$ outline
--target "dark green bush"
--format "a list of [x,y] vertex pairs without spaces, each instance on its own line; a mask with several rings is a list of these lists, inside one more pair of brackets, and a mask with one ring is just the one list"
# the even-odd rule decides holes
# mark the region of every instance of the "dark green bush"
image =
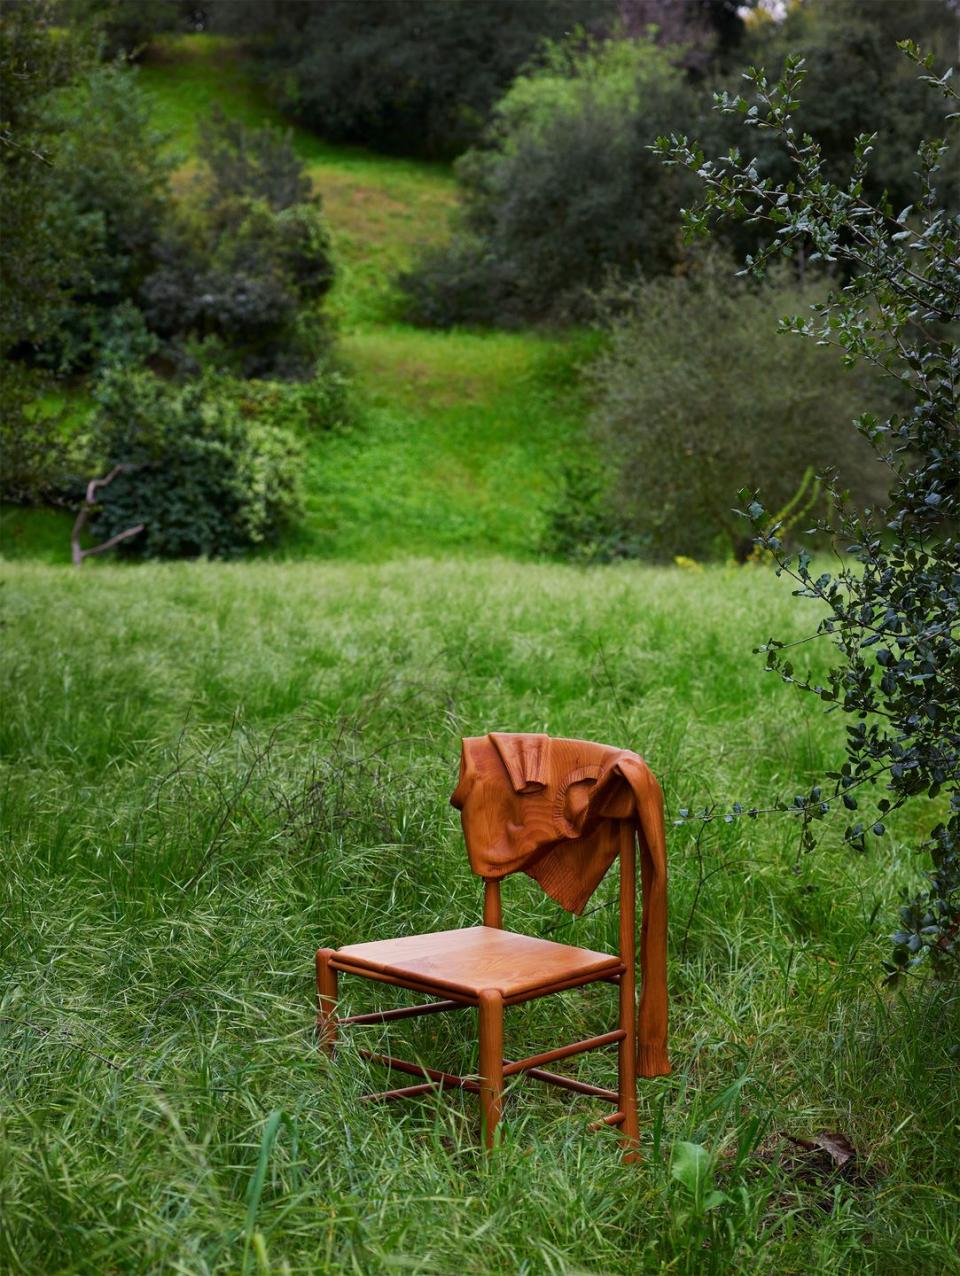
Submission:
[[59,415],[43,398],[52,389],[48,378],[19,362],[3,359],[0,363],[0,495],[6,501],[25,504],[37,503],[55,496],[68,466],[68,445]]
[[[885,195],[898,210],[913,198],[918,144],[922,137],[942,134],[950,105],[944,98],[927,93],[895,50],[898,39],[917,39],[943,66],[956,59],[960,36],[960,12],[953,0],[924,0],[920,3],[878,3],[874,0],[809,0],[789,7],[782,23],[755,23],[745,54],[756,65],[780,66],[788,53],[804,58],[807,76],[804,95],[794,120],[798,135],[808,131],[817,139],[827,175],[837,180],[847,173],[857,133],[874,131],[878,134],[865,178],[865,192],[873,200]],[[781,181],[792,175],[783,153],[765,135],[753,134],[752,143],[761,158],[761,171]],[[943,174],[941,197],[954,206],[960,194],[960,168]],[[743,144],[743,139],[727,124],[729,144]],[[700,140],[713,151],[709,136]]]
[[200,124],[197,146],[197,153],[206,170],[202,184],[209,204],[214,207],[233,197],[260,199],[277,211],[312,202],[311,182],[294,150],[291,133],[269,128],[251,129],[238,121],[230,119],[216,106],[209,118]]
[[549,556],[586,565],[642,556],[646,548],[645,542],[629,532],[617,517],[609,497],[609,480],[598,457],[584,457],[575,462],[567,462],[560,471],[560,493],[547,513],[547,525],[541,544],[542,551]]
[[143,522],[144,531],[120,547],[125,554],[150,557],[227,557],[273,541],[296,518],[301,506],[299,481],[304,458],[295,434],[272,423],[270,395],[282,389],[256,391],[211,373],[176,387],[143,370],[107,374],[100,386],[91,449],[104,473],[119,463],[134,466],[102,490],[102,503],[90,530],[100,541]]
[[190,200],[172,216],[157,250],[158,266],[144,281],[140,295],[148,325],[185,354],[243,376],[307,377],[330,341],[318,306],[334,280],[329,236],[316,199],[288,137],[273,129],[251,130],[216,116],[203,131],[200,154],[203,165]]
[[58,135],[46,108],[48,94],[72,78],[84,64],[82,52],[69,37],[53,39],[49,27],[53,15],[49,5],[39,2],[28,6],[0,5],[0,199],[0,299],[0,496],[15,501],[38,500],[49,493],[64,465],[63,441],[54,415],[37,410],[37,402],[50,388],[51,376],[25,363],[57,328],[62,297],[60,282],[62,275],[81,268],[81,246],[72,227],[54,224],[47,211],[60,192],[53,162]]
[[164,352],[185,370],[196,371],[198,347],[206,345],[206,357],[199,359],[244,376],[305,376],[330,342],[318,306],[334,280],[330,242],[317,199],[287,136],[274,129],[251,130],[217,115],[200,130],[200,172],[186,198],[174,205],[168,185],[169,164],[162,156],[159,137],[149,126],[149,109],[129,68],[100,67],[48,103],[45,124],[55,138],[53,160],[57,174],[42,213],[67,248],[57,269],[56,303],[42,339],[26,352],[59,373],[89,370],[137,349],[143,357],[154,352],[145,329],[166,342]]
[[785,282],[759,286],[732,279],[719,261],[708,260],[704,268],[687,276],[637,284],[607,295],[610,343],[587,372],[596,400],[591,424],[608,473],[616,475],[608,496],[619,527],[656,558],[725,556],[751,543],[733,509],[742,486],[763,487],[771,509],[782,509],[797,492],[808,468],[822,466],[827,457],[857,501],[877,500],[885,491],[885,474],[865,442],[848,425],[866,400],[883,407],[886,393],[872,373],[844,368],[838,360],[813,344],[798,347],[777,332],[777,321],[785,313],[800,313],[823,294],[824,288]]
[[493,104],[544,37],[557,38],[580,24],[605,26],[616,16],[613,0],[485,0],[481,3],[443,0],[316,0],[310,4],[244,6],[214,5],[213,20],[220,29],[231,26],[260,36],[251,46],[252,55],[264,58],[267,77],[284,110],[329,138],[407,154],[449,157],[463,150],[479,133]]
[[310,380],[286,382],[252,380],[228,383],[230,393],[243,417],[291,434],[302,441],[320,433],[336,430],[347,422],[349,411],[346,376],[335,367],[327,365]]
[[497,107],[483,143],[457,161],[464,208],[460,228],[448,244],[431,250],[399,281],[409,300],[411,318],[428,324],[481,323],[517,324],[533,320],[577,318],[591,309],[590,292],[600,287],[611,273],[642,269],[654,274],[671,268],[681,255],[675,223],[686,180],[658,165],[648,149],[664,121],[687,118],[694,106],[688,89],[664,52],[648,42],[620,40],[605,44],[551,46],[543,66],[519,77]]
[[140,56],[154,37],[163,33],[195,29],[202,7],[191,0],[62,0],[60,7],[63,19],[92,33],[104,58],[111,61],[119,56],[131,58]]
[[59,302],[54,328],[38,350],[40,360],[60,373],[87,369],[103,360],[103,345],[118,322],[110,318],[113,309],[132,300],[156,262],[156,255],[169,213],[169,162],[162,156],[160,135],[150,126],[150,106],[137,86],[135,73],[116,65],[96,68],[68,90],[51,99],[47,107],[49,127],[56,137],[53,161],[56,180],[44,211],[51,227],[80,250],[66,257],[58,270]]

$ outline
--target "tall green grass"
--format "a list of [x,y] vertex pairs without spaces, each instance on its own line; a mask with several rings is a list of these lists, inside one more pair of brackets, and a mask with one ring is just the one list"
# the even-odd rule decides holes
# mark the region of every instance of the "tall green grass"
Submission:
[[[577,734],[638,747],[664,781],[669,813],[709,798],[765,802],[803,787],[836,752],[844,723],[806,707],[746,654],[756,640],[797,629],[796,603],[765,572],[592,569],[424,559],[376,566],[293,564],[3,567],[2,862],[0,866],[0,1270],[16,1273],[509,1273],[946,1272],[956,1270],[960,1222],[956,992],[917,981],[897,995],[880,990],[878,966],[899,889],[916,877],[898,826],[869,857],[851,856],[830,824],[816,856],[797,858],[795,825],[775,819],[714,827],[697,848],[689,828],[670,829],[672,1078],[641,1084],[643,1164],[623,1167],[613,1138],[586,1132],[593,1104],[520,1080],[509,1092],[505,1144],[490,1162],[476,1152],[477,1113],[469,1096],[370,1108],[357,1098],[383,1081],[355,1052],[385,1034],[356,1028],[329,1065],[312,1045],[311,957],[316,946],[476,922],[480,904],[449,798],[460,736],[500,728]],[[614,882],[605,882],[581,920],[562,914],[525,879],[511,879],[504,892],[508,925],[597,948],[615,944]],[[523,1051],[604,1028],[614,1016],[609,991],[592,989],[509,1012],[507,1049]],[[475,1066],[469,1014],[393,1026],[396,1050],[465,1070]],[[672,1172],[686,1142],[705,1147],[719,1197],[704,1211]],[[856,1166],[837,1173],[781,1136],[843,1131],[859,1152]],[[360,1009],[393,1001],[392,993],[343,980],[345,1003]],[[612,1078],[613,1059],[592,1054],[570,1065],[582,1077]]]

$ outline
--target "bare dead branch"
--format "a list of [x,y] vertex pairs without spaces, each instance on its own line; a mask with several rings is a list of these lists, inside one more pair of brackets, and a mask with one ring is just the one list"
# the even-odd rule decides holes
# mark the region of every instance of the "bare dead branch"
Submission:
[[86,557],[103,553],[125,540],[139,534],[146,526],[142,523],[118,533],[95,547],[83,549],[80,544],[80,534],[90,518],[97,504],[96,494],[99,489],[106,486],[122,473],[133,470],[137,467],[130,463],[119,463],[105,477],[91,480],[87,485],[84,503],[78,512],[71,534],[71,551],[73,564],[79,568]]

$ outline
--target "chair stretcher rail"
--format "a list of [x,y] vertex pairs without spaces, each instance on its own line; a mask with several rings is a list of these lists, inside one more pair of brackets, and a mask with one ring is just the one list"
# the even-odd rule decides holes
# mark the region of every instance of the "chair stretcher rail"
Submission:
[[382,1092],[363,1094],[360,1098],[360,1102],[372,1102],[391,1101],[396,1099],[417,1097],[429,1093],[436,1093],[446,1088],[442,1083],[431,1081]]
[[415,1076],[426,1077],[445,1088],[454,1088],[479,1091],[480,1086],[477,1080],[466,1078],[386,1055],[362,1049],[357,1052],[364,1058],[389,1068],[405,1072]]
[[[418,1076],[427,1076],[429,1080],[420,1084],[362,1096],[363,1101],[412,1097],[441,1089],[454,1088],[475,1091],[479,1090],[479,1080],[447,1073],[418,1064],[366,1050],[359,1050],[358,1054],[370,1061]],[[615,1103],[619,1102],[619,1094],[615,1091],[545,1070],[536,1066],[522,1067],[527,1061],[504,1060],[504,1076],[520,1073],[545,1083],[603,1099]],[[601,1048],[619,1037],[615,1032],[584,1042],[574,1043],[578,1052],[588,1049]],[[616,1112],[612,1117],[602,1119],[606,1124],[616,1124]]]
[[[533,1079],[562,1088],[603,1099],[615,1103],[619,1102],[619,1096],[616,1091],[572,1078],[537,1067],[532,1067],[525,1070],[524,1075]],[[511,1061],[505,1060],[505,1065],[509,1066]]]
[[466,1003],[449,1000],[445,1000],[408,1007],[404,1007],[349,1016],[339,1019],[338,1023],[343,1026],[354,1025],[377,1024],[412,1017],[468,1008]]
[[618,1111],[592,1122],[588,1127],[588,1131],[596,1131],[601,1129],[606,1126],[614,1126],[621,1125],[624,1121],[627,1115],[622,1111]]
[[[405,976],[398,976],[363,966],[335,956],[330,962],[331,968],[340,972],[430,995],[455,999],[459,1004],[475,1006],[479,1003],[476,995],[441,981],[432,982]],[[572,989],[596,982],[618,983],[625,968],[620,963],[612,967],[526,989],[504,996],[503,1004],[508,1007],[558,992]]]
[[605,1034],[573,1043],[521,1060],[509,1063],[503,1070],[504,1077],[527,1071],[540,1065],[619,1042],[627,1035],[623,1029],[618,1029]]

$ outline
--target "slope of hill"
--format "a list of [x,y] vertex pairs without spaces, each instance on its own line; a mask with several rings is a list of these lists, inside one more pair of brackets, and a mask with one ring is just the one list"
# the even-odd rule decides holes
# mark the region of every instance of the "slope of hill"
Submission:
[[[333,239],[338,275],[328,306],[338,331],[338,347],[353,384],[354,425],[341,436],[308,438],[306,518],[279,552],[283,555],[382,559],[404,554],[504,554],[525,559],[535,554],[565,460],[575,452],[584,415],[575,369],[594,345],[590,333],[553,335],[480,331],[429,332],[404,324],[392,280],[422,245],[443,239],[456,206],[456,187],[449,166],[381,156],[357,147],[329,145],[305,129],[293,127],[292,140],[321,198]],[[288,124],[268,100],[231,40],[198,34],[159,42],[137,74],[152,103],[154,121],[177,161],[173,189],[183,189],[194,168],[199,124],[215,107],[250,126]],[[68,562],[70,514],[5,506],[0,512],[4,555]]]
[[[422,244],[442,239],[457,199],[449,167],[373,155],[357,147],[331,146],[304,129],[292,129],[293,141],[320,196],[332,231],[339,274],[331,300],[344,360],[353,375],[359,411],[357,427],[340,437],[315,441],[308,470],[308,511],[303,527],[286,548],[286,553],[379,558],[399,553],[495,552],[527,557],[536,551],[544,514],[565,456],[573,452],[583,416],[573,369],[591,345],[582,334],[567,338],[484,332],[429,333],[402,323],[390,280]],[[180,161],[179,181],[189,175],[199,122],[214,106],[250,125],[285,123],[266,100],[229,40],[193,35],[163,44],[141,72],[141,81],[153,99],[155,119]]]

